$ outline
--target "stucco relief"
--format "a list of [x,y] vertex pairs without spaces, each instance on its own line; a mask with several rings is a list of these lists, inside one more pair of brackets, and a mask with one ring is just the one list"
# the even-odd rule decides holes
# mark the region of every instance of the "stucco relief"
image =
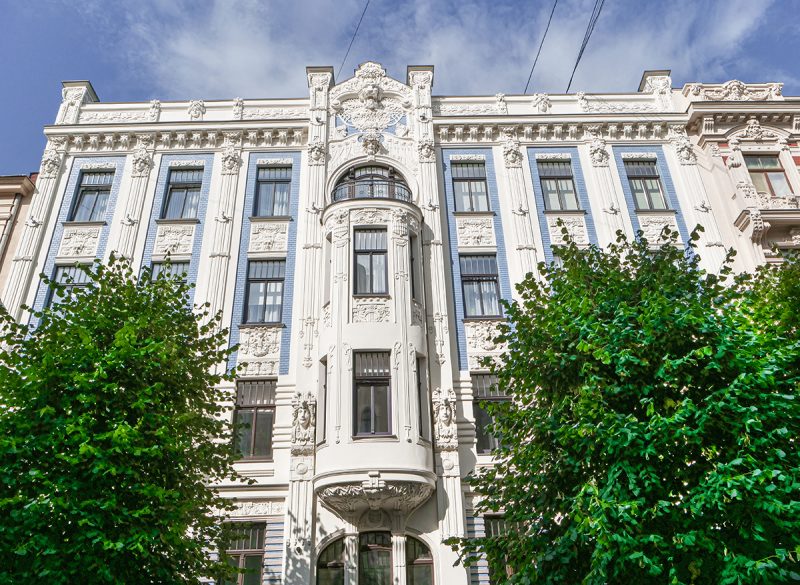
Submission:
[[423,325],[424,312],[421,305],[412,299],[411,304],[411,317],[412,325]]
[[351,222],[355,225],[389,224],[391,217],[389,211],[385,209],[360,209],[353,212],[351,216]]
[[643,233],[644,238],[652,245],[658,245],[662,242],[661,235],[664,228],[667,227],[673,232],[677,232],[677,225],[674,214],[667,214],[663,215],[640,215],[639,220],[640,228]]
[[361,298],[354,298],[352,310],[352,323],[372,323],[389,322],[391,318],[391,310],[390,299],[383,297],[365,297]]
[[800,205],[798,205],[798,197],[795,195],[784,197],[772,197],[769,193],[757,192],[758,202],[759,209],[797,209]]
[[420,162],[427,163],[435,162],[435,152],[434,141],[430,139],[423,139],[418,143],[417,147],[419,159]]
[[137,146],[132,155],[132,177],[139,178],[148,176],[154,165],[153,156],[151,152],[145,147],[144,144]]
[[247,120],[259,120],[264,119],[268,120],[285,119],[302,119],[310,117],[307,109],[303,107],[297,107],[295,108],[245,108],[242,114],[242,119]]
[[263,357],[270,356],[275,356],[280,353],[281,335],[282,329],[278,327],[263,326],[265,327],[249,327],[241,329],[240,347],[240,351],[243,356]]
[[459,247],[472,247],[495,246],[495,237],[492,217],[480,217],[458,216],[456,220],[457,239]]
[[569,236],[578,246],[589,244],[589,240],[584,216],[566,215],[547,215],[547,221],[551,242],[555,245],[561,245],[564,243],[562,229],[566,228]]
[[489,352],[502,351],[503,347],[495,342],[494,340],[498,334],[497,326],[497,322],[493,321],[473,321],[465,323],[465,329],[468,351]]
[[274,376],[278,375],[279,359],[241,360],[240,358],[239,362],[246,361],[246,366],[239,370],[241,376],[246,377],[257,377]]
[[319,490],[317,494],[322,503],[341,517],[355,521],[354,514],[360,514],[367,510],[382,510],[406,513],[412,511],[429,498],[433,491],[433,487],[425,483],[408,481],[382,480],[378,472],[370,472],[370,479],[360,482],[351,482],[325,487]]
[[585,92],[578,92],[576,95],[580,109],[584,112],[589,113],[597,112],[598,113],[614,113],[637,112],[654,112],[659,110],[660,108],[653,104],[647,104],[623,102],[615,103],[607,102],[604,100],[594,100],[590,102]]
[[187,112],[191,120],[201,120],[206,111],[206,108],[203,100],[192,100],[187,108]]
[[433,114],[447,116],[469,115],[492,114],[497,114],[501,113],[497,103],[473,104],[463,104],[440,102],[433,102],[432,108]]
[[251,228],[249,252],[257,252],[286,251],[288,242],[288,222],[271,222],[251,222]]
[[482,154],[452,154],[448,157],[450,161],[463,162],[485,162],[486,156]]
[[304,393],[298,391],[294,396],[292,400],[292,417],[291,450],[292,455],[309,455],[313,453],[315,441],[316,415],[316,399],[310,392]]
[[58,255],[68,257],[72,256],[77,257],[82,257],[95,256],[100,236],[100,227],[94,227],[88,228],[84,227],[68,228],[64,231]]
[[670,140],[672,144],[679,162],[684,165],[693,165],[697,163],[697,158],[686,132],[685,127],[681,126],[674,126],[670,127]]
[[280,500],[262,500],[260,501],[241,501],[236,503],[236,508],[230,512],[230,517],[269,516],[283,516],[285,509],[284,501]]
[[782,99],[782,83],[753,84],[746,84],[738,80],[732,80],[722,84],[704,84],[700,83],[688,84],[683,91],[683,95],[698,97],[703,100],[714,101],[765,101]]
[[326,303],[323,308],[322,312],[323,316],[323,322],[325,327],[329,329],[332,325],[332,321],[331,308],[330,303]]
[[542,113],[546,113],[550,110],[551,106],[551,101],[547,93],[537,93],[532,96],[531,105],[537,112]]
[[260,166],[289,166],[293,165],[293,158],[260,158],[256,160],[256,164]]
[[444,451],[449,451],[457,449],[458,445],[458,434],[456,420],[456,395],[452,388],[445,391],[438,387],[432,392],[432,400],[434,411],[434,435],[437,448]]
[[159,224],[156,239],[153,250],[153,254],[159,255],[174,254],[190,254],[192,250],[195,226],[182,224]]

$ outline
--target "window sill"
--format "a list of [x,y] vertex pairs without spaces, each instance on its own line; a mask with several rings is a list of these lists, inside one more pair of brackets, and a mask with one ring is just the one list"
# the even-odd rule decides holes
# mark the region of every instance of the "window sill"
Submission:
[[582,209],[570,210],[560,210],[548,209],[543,211],[543,215],[586,215],[587,211]]
[[266,327],[279,329],[282,328],[286,328],[286,325],[282,322],[257,322],[253,323],[241,323],[239,326],[240,329],[257,328],[262,327]]
[[380,299],[391,299],[391,295],[387,293],[353,293],[353,297],[359,299],[367,299],[371,298]]
[[490,316],[465,316],[463,319],[464,322],[474,322],[495,321],[502,321],[505,319],[503,315]]
[[154,219],[156,224],[199,224],[200,220],[197,218],[177,218],[171,219],[163,218]]
[[272,216],[251,216],[248,218],[250,222],[278,222],[293,221],[293,216],[285,215],[276,215]]
[[70,221],[61,222],[63,226],[78,227],[101,227],[107,225],[107,223],[105,220],[95,221]]
[[395,435],[391,434],[372,434],[368,435],[353,435],[351,439],[355,442],[367,441],[384,442],[397,442],[399,438]]
[[494,216],[497,214],[493,211],[490,210],[486,211],[453,211],[453,215],[457,217],[460,216]]
[[241,458],[234,461],[234,464],[261,463],[274,463],[274,457],[244,457],[246,458]]
[[636,214],[643,215],[655,215],[672,214],[672,215],[676,214],[676,209],[636,209]]

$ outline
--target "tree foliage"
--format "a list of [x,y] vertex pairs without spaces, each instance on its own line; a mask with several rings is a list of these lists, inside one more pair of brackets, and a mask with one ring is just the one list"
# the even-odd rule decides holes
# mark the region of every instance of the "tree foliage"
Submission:
[[107,267],[98,262],[86,269],[91,285],[66,293],[62,284],[49,283],[63,299],[33,316],[37,327],[16,324],[3,310],[0,367],[0,583],[101,584],[187,584],[218,571],[220,563],[209,558],[208,551],[218,549],[221,536],[220,512],[232,506],[205,486],[231,475],[233,457],[229,425],[224,419],[218,382],[231,379],[232,373],[219,373],[230,352],[226,347],[226,333],[206,311],[192,312],[187,286],[178,277],[152,277],[148,269],[137,280],[127,263],[113,257]]
[[508,583],[608,585],[639,583],[674,585],[774,584],[800,581],[800,395],[800,263],[789,261],[779,268],[764,268],[751,276],[731,275],[731,253],[718,275],[703,271],[692,244],[685,250],[676,245],[676,234],[667,232],[664,244],[654,249],[643,239],[630,243],[622,236],[608,249],[581,249],[569,242],[558,250],[559,264],[541,265],[542,281],[530,277],[518,287],[519,301],[506,305],[508,321],[500,336],[509,348],[494,373],[512,401],[484,404],[496,419],[490,430],[501,440],[496,466],[477,471],[471,483],[482,496],[477,513],[502,513],[513,528],[504,535],[462,539],[453,543],[468,564],[484,554],[494,575],[508,576]]

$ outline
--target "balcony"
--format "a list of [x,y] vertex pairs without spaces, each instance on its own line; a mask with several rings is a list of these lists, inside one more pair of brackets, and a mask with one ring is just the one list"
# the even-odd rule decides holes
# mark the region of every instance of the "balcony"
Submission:
[[408,202],[412,201],[411,192],[401,175],[392,168],[374,165],[361,167],[352,169],[336,184],[331,197],[332,202],[350,199],[393,199]]

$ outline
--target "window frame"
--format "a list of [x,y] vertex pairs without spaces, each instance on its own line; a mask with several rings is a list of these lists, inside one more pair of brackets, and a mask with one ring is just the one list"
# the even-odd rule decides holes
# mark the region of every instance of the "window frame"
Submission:
[[[67,221],[71,223],[104,223],[113,185],[115,174],[115,170],[82,171],[80,173],[78,188]],[[76,219],[76,215],[81,207],[84,197],[87,193],[92,193],[96,194],[89,217],[88,219]],[[108,183],[97,184],[85,182],[87,178],[95,175],[102,175],[109,176],[110,179]],[[101,192],[104,196],[101,217],[94,217]]]
[[[378,551],[382,554],[388,556],[389,561],[386,567],[388,571],[388,578],[387,583],[394,583],[394,566],[395,562],[391,533],[387,531],[379,530],[372,530],[368,531],[359,532],[358,537],[357,562],[358,568],[358,582],[367,582],[366,576],[361,573],[367,570],[362,561],[362,554],[367,554],[373,549]],[[388,538],[388,544],[372,543],[364,541],[369,539],[372,534],[384,538]]]
[[[389,296],[388,259],[388,228],[373,228],[359,227],[354,229],[353,236],[353,296]],[[357,232],[380,232],[385,234],[386,245],[384,249],[357,249]],[[359,291],[357,274],[358,260],[360,256],[368,256],[370,269],[369,282],[369,291]],[[385,291],[375,291],[375,276],[374,257],[382,255],[384,260],[383,279],[385,286]]]
[[[344,537],[340,537],[327,544],[320,552],[316,560],[316,570],[315,583],[319,585],[320,581],[320,570],[337,571],[344,579],[344,574],[346,563],[346,556],[347,552],[345,546],[345,541]],[[320,565],[326,557],[329,551],[334,560],[328,561],[324,567]]]
[[[645,160],[632,160],[624,161],[624,165],[629,186],[635,209],[638,212],[659,211],[657,212],[673,211],[661,180],[657,159],[649,159]],[[660,195],[664,203],[664,207],[654,207],[650,190],[646,188],[645,180],[655,180]],[[642,182],[642,189],[648,204],[648,208],[640,207],[636,195],[636,190],[633,185],[637,181]],[[632,176],[629,171],[628,164],[633,168],[637,167],[641,168],[645,168],[643,164],[636,163],[646,163],[652,166],[653,174],[637,174]]]
[[[261,544],[261,549],[227,549],[222,553],[228,560],[238,556],[238,568],[242,569],[246,568],[246,561],[247,557],[260,557],[258,582],[261,583],[263,579],[264,567],[263,565],[267,539],[267,522],[250,522],[232,521],[228,524],[233,525],[241,524],[251,531],[255,528],[260,527],[262,531],[260,536]],[[220,580],[220,585],[244,585],[245,573],[240,573],[235,576],[235,581]]]
[[[256,170],[256,178],[255,191],[253,201],[252,217],[260,218],[265,217],[289,217],[289,211],[291,195],[292,173],[292,165],[259,165]],[[272,185],[272,208],[271,213],[261,215],[259,212],[261,196],[261,185]],[[275,214],[276,196],[275,198],[276,186],[280,184],[287,184],[287,193],[285,213]],[[288,178],[284,179],[263,179],[259,178],[260,174],[262,170],[276,170],[280,169],[288,171]]]
[[[286,258],[271,258],[269,259],[249,259],[247,262],[245,285],[245,291],[242,324],[247,325],[253,325],[260,324],[273,325],[282,324],[285,295],[286,265]],[[263,305],[264,318],[261,320],[249,320],[250,305],[251,283],[269,283],[272,282],[281,282],[281,298],[279,315],[277,320],[266,321],[267,311],[267,304]],[[275,277],[251,278],[250,273],[251,264],[259,262],[283,262],[284,266],[283,271],[283,276],[279,278]]]
[[[90,268],[89,264],[58,264],[54,266],[52,280],[64,287],[65,296],[57,298],[55,289],[48,289],[47,299],[44,306],[48,307],[54,304],[59,304],[68,298],[71,298],[73,290],[85,288],[91,285],[91,279],[84,282],[75,282],[74,274],[80,275],[83,278],[89,278],[87,274],[83,271],[83,268]],[[72,278],[73,282],[66,282],[59,279],[59,274],[64,271],[72,271],[72,274],[68,274],[68,277]]]
[[[392,397],[391,368],[389,368],[389,373],[384,376],[372,375],[366,375],[360,376],[355,364],[359,354],[384,354],[391,366],[391,352],[383,350],[369,351],[354,351],[353,358],[354,366],[353,370],[352,401],[353,422],[352,426],[354,439],[361,439],[379,437],[393,437],[392,419],[393,415],[392,404]],[[372,430],[368,432],[359,432],[358,401],[358,388],[360,386],[370,385],[370,426]],[[386,401],[386,432],[376,432],[375,397],[375,389],[378,386],[387,388]]]
[[[435,585],[436,582],[435,577],[433,554],[430,547],[419,538],[410,535],[406,535],[406,557],[405,561],[406,569],[406,585],[410,583],[414,585],[413,580],[413,569],[417,567],[429,567],[430,585]],[[419,556],[413,558],[412,549],[422,549],[427,551],[428,558],[423,558]]]
[[[500,441],[492,435],[486,432],[485,425],[479,425],[479,413],[481,413],[488,424],[492,424],[494,419],[481,404],[487,402],[507,402],[512,399],[506,394],[500,392],[497,383],[497,376],[487,372],[475,372],[471,374],[471,380],[473,392],[473,415],[475,422],[475,431],[476,439],[475,448],[478,455],[491,455],[493,451],[501,445]],[[484,384],[480,387],[485,390],[479,395],[477,390],[479,387],[476,382],[478,378],[494,378],[493,384]],[[488,449],[481,449],[482,438],[488,443]],[[495,393],[490,389],[495,389]]]
[[[237,380],[236,389],[236,397],[232,414],[233,440],[233,446],[237,461],[274,461],[274,436],[276,412],[276,378],[265,378],[263,379],[255,379]],[[265,455],[254,455],[257,436],[257,428],[258,413],[270,413],[271,419],[268,444]],[[252,412],[252,422],[249,431],[250,437],[249,454],[241,453],[239,449],[240,441],[237,416],[242,412]],[[264,384],[268,386],[263,389],[265,400],[260,403],[256,400],[243,398],[243,391],[246,386]]]
[[[563,161],[542,160],[537,162],[537,171],[539,175],[540,188],[542,192],[544,207],[546,211],[554,211],[575,212],[582,211],[579,195],[575,183],[571,159],[565,163],[569,168],[569,173],[553,174],[542,175],[543,165],[555,163],[562,163]],[[575,208],[570,208],[565,206],[565,197],[559,182],[563,180],[569,180],[572,186],[572,193],[575,203]],[[559,207],[555,208],[551,207],[545,186],[545,181],[554,181],[556,194],[558,199]]]
[[[201,177],[200,182],[174,181],[172,179],[173,174],[177,172],[182,172],[191,171],[203,173],[204,167],[196,167],[187,168],[179,167],[174,169],[170,169],[167,181],[167,190],[162,205],[162,209],[160,215],[160,220],[173,221],[198,220],[198,215],[202,193],[202,186],[203,182]],[[185,191],[180,217],[167,217],[167,213],[169,209],[173,193],[181,190]],[[185,211],[188,191],[196,188],[198,191],[198,196],[197,207],[193,216],[189,217],[184,215]]]
[[[782,163],[779,155],[768,153],[755,153],[751,154],[745,154],[743,157],[746,169],[757,192],[763,193],[767,195],[771,198],[776,198],[783,199],[793,197],[794,193],[785,168]],[[757,158],[761,159],[768,158],[774,160],[777,164],[777,168],[751,168],[748,164],[748,158]],[[770,174],[781,174],[789,193],[781,195],[776,193]],[[763,176],[765,184],[769,190],[765,192],[763,191],[758,191],[758,187],[753,179],[753,173]]]
[[[500,301],[502,299],[499,282],[499,268],[497,265],[497,254],[459,254],[459,268],[461,275],[462,300],[465,319],[495,319],[503,317],[503,310]],[[468,314],[468,308],[466,292],[466,285],[470,283],[485,282],[494,282],[498,310],[498,314],[492,314],[486,313],[484,306],[484,295],[479,287],[479,295],[478,295],[481,307],[481,313],[473,315]],[[495,266],[498,270],[493,274],[471,274],[465,275],[461,269],[461,259],[467,257],[482,257],[484,256],[493,256],[495,260]]]
[[[188,283],[191,264],[191,260],[170,261],[170,272],[165,272],[163,268],[168,262],[165,260],[155,260],[151,262],[151,278],[154,280],[164,275],[180,277],[183,282]],[[176,272],[176,268],[180,266],[185,266],[185,270],[180,273]],[[159,269],[155,269],[158,265]]]
[[[456,213],[493,213],[489,194],[487,174],[485,161],[471,161],[469,162],[451,162],[451,174],[454,204],[454,209]],[[480,166],[483,170],[483,174],[479,177],[455,177],[455,167],[465,167],[467,166]],[[485,199],[486,210],[475,210],[475,199],[478,195],[472,189],[471,182],[482,182],[484,187],[483,195]],[[470,209],[460,209],[459,207],[461,198],[458,196],[460,192],[455,186],[459,183],[467,183]]]

